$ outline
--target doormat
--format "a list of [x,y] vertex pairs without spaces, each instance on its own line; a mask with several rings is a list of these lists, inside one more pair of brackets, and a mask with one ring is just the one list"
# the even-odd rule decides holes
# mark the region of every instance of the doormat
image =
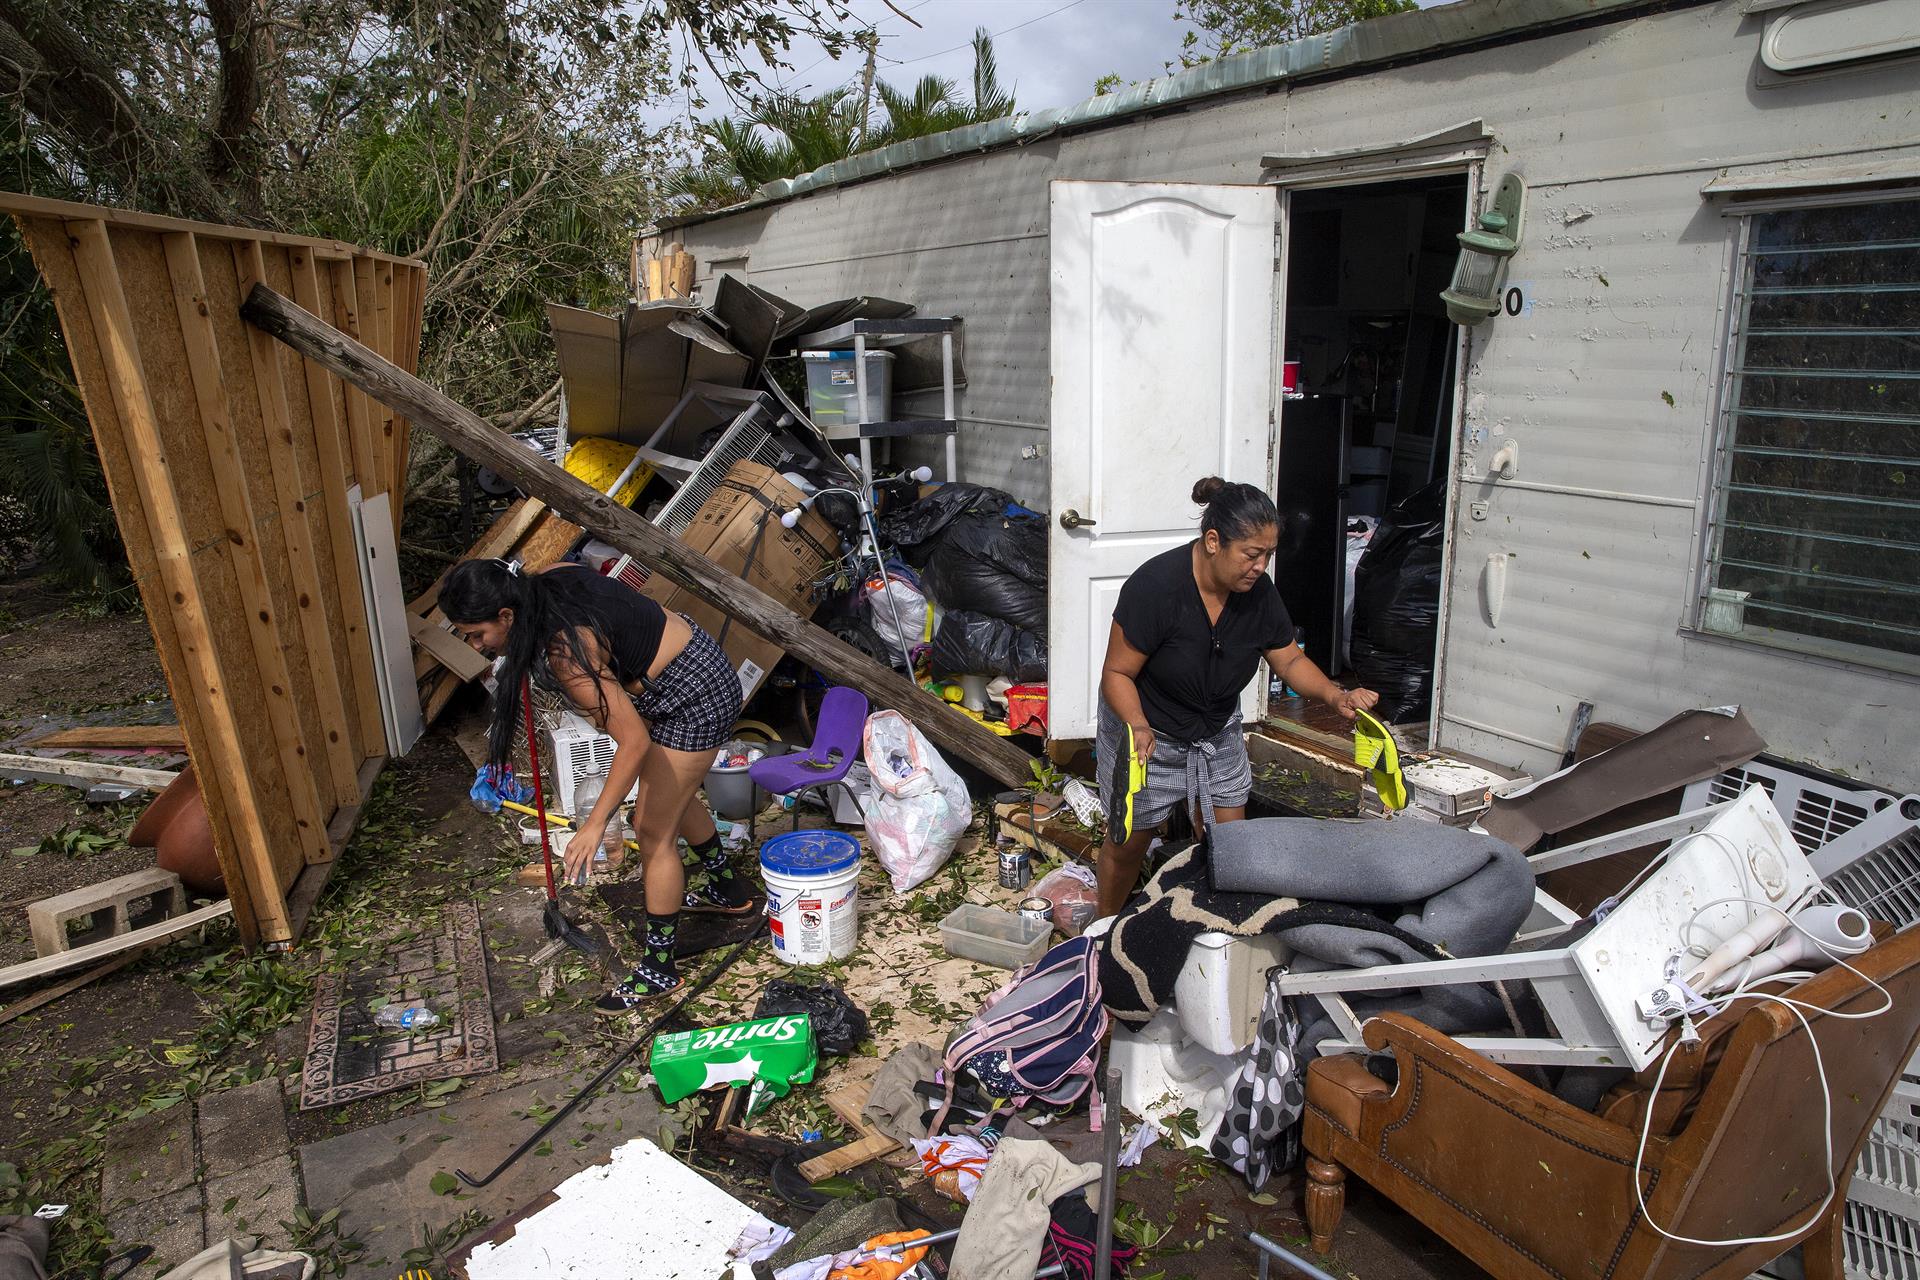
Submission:
[[[688,911],[680,912],[676,935],[675,958],[686,959],[735,943],[765,929],[764,895],[755,895],[755,910],[736,916]],[[632,880],[600,886],[599,893],[617,920],[636,941],[644,936],[646,918],[644,886],[638,877]]]
[[[391,941],[379,959],[346,973],[325,972],[317,979],[308,1046],[302,1073],[301,1109],[335,1105],[428,1081],[490,1073],[497,1069],[496,1038],[479,916],[471,902],[444,906],[441,929],[430,933],[397,928],[387,934]],[[375,1021],[375,1004],[423,1005],[443,1019],[438,1026],[412,1034],[380,1027]]]

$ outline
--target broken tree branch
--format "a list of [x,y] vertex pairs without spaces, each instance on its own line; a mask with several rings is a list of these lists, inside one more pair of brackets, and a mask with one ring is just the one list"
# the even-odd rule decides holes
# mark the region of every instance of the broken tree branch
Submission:
[[560,514],[658,571],[818,669],[863,691],[875,705],[901,711],[941,746],[965,758],[1006,786],[1018,786],[1030,780],[1030,756],[949,707],[909,680],[804,619],[700,553],[662,532],[642,517],[515,442],[469,410],[265,286],[257,283],[240,311],[244,319],[520,487]]

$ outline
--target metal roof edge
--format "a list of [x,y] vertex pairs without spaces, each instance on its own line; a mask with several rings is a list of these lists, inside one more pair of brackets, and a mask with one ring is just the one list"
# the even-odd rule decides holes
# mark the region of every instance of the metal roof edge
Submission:
[[1341,71],[1518,36],[1539,29],[1599,18],[1626,18],[1634,11],[1689,7],[1707,0],[1459,0],[1451,4],[1376,18],[1283,44],[1239,53],[1066,106],[1027,112],[902,142],[837,161],[804,174],[763,184],[746,200],[724,208],[657,219],[652,226],[660,233],[743,213],[808,194],[959,156],[1023,144],[1063,130],[1109,126],[1152,111],[1274,85],[1307,75]]

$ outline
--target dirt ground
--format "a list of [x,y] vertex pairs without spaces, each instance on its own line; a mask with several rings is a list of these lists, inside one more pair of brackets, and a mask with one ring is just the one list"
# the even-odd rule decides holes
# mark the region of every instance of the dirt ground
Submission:
[[[277,1076],[288,1096],[288,1133],[295,1148],[446,1106],[448,1095],[419,1087],[313,1111],[297,1110],[312,983],[321,966],[351,964],[395,918],[427,918],[443,902],[474,901],[482,911],[501,1071],[456,1085],[461,1100],[573,1075],[601,1064],[638,1028],[592,1016],[587,1007],[604,987],[604,977],[571,955],[541,966],[527,962],[541,944],[537,895],[512,883],[526,853],[507,820],[478,813],[466,802],[473,726],[450,716],[406,758],[388,767],[297,951],[285,957],[243,955],[227,926],[164,948],[39,1010],[0,1024],[0,1088],[9,1122],[0,1126],[0,1212],[55,1200],[75,1206],[56,1232],[50,1271],[96,1263],[115,1249],[99,1199],[102,1155],[128,1124],[223,1089]],[[851,1059],[828,1061],[813,1086],[800,1088],[754,1124],[765,1135],[845,1134],[824,1101],[833,1090],[862,1087],[893,1047],[912,1039],[936,1044],[1007,975],[944,955],[932,925],[959,900],[1000,901],[991,857],[962,854],[912,896],[894,898],[876,866],[864,874],[860,950],[822,975],[842,983],[873,1019],[873,1040]],[[0,724],[14,740],[42,725],[110,713],[141,719],[166,692],[139,614],[90,617],[41,590],[0,592]],[[1248,1229],[1306,1251],[1297,1176],[1274,1180],[1258,1197],[1214,1163],[1161,1142],[1120,1184],[1122,1235],[1150,1245],[1130,1274],[1142,1280],[1256,1273]],[[0,964],[28,955],[24,903],[147,865],[148,855],[117,843],[139,806],[90,809],[71,788],[0,786]],[[1423,1228],[1356,1185],[1335,1256],[1319,1264],[1356,1280],[1435,1280],[1479,1274]],[[433,1265],[488,1224],[459,1218],[452,1228],[324,1216],[333,1206],[309,1203],[285,1234],[321,1259],[322,1276],[393,1276],[406,1260],[365,1243],[389,1227],[429,1244]],[[796,1225],[803,1215],[774,1194],[766,1160],[715,1145],[679,1144],[692,1162],[774,1219]],[[761,946],[687,1012],[694,1026],[748,1016],[768,978],[789,972]],[[874,1162],[854,1173],[842,1194],[893,1194],[945,1226],[961,1216],[923,1181]],[[568,906],[626,947],[625,932],[589,891]],[[712,1103],[706,1097],[670,1110],[678,1138],[690,1135]],[[614,1142],[584,1127],[554,1137],[575,1146]],[[62,832],[99,832],[105,840],[77,842]]]

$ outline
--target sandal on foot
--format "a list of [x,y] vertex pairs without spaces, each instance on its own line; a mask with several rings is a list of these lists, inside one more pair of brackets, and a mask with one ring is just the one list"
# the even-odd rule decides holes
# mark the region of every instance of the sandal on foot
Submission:
[[761,905],[756,896],[750,895],[744,902],[737,904],[731,903],[709,883],[697,889],[688,889],[683,898],[683,910],[694,913],[744,916],[761,911]]

